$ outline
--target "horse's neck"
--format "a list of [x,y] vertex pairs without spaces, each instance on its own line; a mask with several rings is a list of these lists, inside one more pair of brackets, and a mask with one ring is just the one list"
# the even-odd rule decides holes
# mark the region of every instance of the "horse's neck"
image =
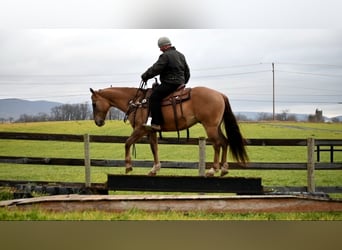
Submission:
[[131,88],[125,87],[119,88],[121,87],[114,87],[112,88],[104,89],[101,95],[111,102],[112,106],[117,108],[124,112],[127,112],[128,108],[128,104],[131,99],[133,99],[136,94],[137,90],[136,88]]

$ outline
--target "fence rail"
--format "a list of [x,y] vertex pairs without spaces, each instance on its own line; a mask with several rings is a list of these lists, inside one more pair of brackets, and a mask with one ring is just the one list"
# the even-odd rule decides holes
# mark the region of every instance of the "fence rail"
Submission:
[[[0,162],[4,163],[25,164],[60,165],[81,166],[85,166],[86,178],[86,186],[90,186],[90,166],[106,167],[110,166],[114,167],[125,166],[124,160],[89,159],[89,143],[95,142],[98,143],[125,143],[127,136],[112,136],[90,135],[51,134],[41,133],[0,132],[0,139],[21,140],[56,141],[83,142],[84,146],[85,155],[84,159],[49,158],[39,157],[5,156],[0,156]],[[259,169],[291,170],[298,169],[307,170],[308,176],[308,184],[307,189],[310,193],[315,191],[314,176],[314,169],[335,170],[342,170],[342,162],[333,162],[333,153],[342,150],[336,147],[342,146],[342,139],[253,139],[247,139],[247,146],[303,146],[307,147],[307,162],[282,163],[262,162],[249,163],[247,169]],[[200,162],[171,162],[167,161],[161,162],[164,168],[187,168],[198,169],[200,165],[205,169],[211,166],[212,162],[205,162],[205,152],[203,158],[203,152],[200,151]],[[206,145],[211,144],[203,138],[191,138],[187,139],[183,138],[163,138],[158,140],[159,144],[196,145],[202,150],[204,150],[203,144]],[[319,161],[321,152],[327,151],[326,146],[329,146],[330,158],[330,163],[316,162],[314,158],[314,153],[317,152],[317,161]],[[135,161],[135,165],[141,167],[151,167],[153,161]],[[231,169],[246,169],[234,162],[229,164]],[[149,143],[147,138],[143,137],[138,143],[145,144]],[[341,187],[337,187],[337,192],[341,192]],[[198,171],[203,174],[203,169]]]
[[[85,165],[84,159],[61,158],[39,157],[10,156],[9,156],[0,156],[0,163],[23,164],[54,165],[81,166]],[[288,162],[284,163],[260,162],[254,162],[248,163],[247,169],[239,164],[234,162],[229,162],[229,169],[250,170],[303,170],[307,169],[307,163],[303,162]],[[192,169],[198,169],[199,162],[183,162],[165,161],[161,161],[163,168]],[[121,167],[125,165],[125,160],[91,159],[90,158],[91,166],[102,167]],[[326,163],[320,162],[315,164],[315,170],[342,170],[342,163]],[[134,165],[138,167],[149,168],[153,165],[153,161],[143,160],[135,160]],[[212,162],[205,162],[205,168],[209,168],[212,166]]]
[[[80,142],[84,142],[84,135],[60,134],[34,133],[10,132],[0,132],[0,139],[13,139],[22,140],[59,141]],[[269,139],[255,138],[247,139],[247,145],[250,146],[307,146],[307,139]],[[107,143],[123,143],[127,140],[128,136],[117,136],[89,135],[90,142]],[[157,141],[161,144],[198,145],[199,138],[188,138],[190,139],[183,138],[165,137]],[[315,139],[315,146],[342,146],[342,139]],[[138,142],[144,144],[149,143],[146,137],[144,137]],[[210,141],[205,144],[210,144]]]

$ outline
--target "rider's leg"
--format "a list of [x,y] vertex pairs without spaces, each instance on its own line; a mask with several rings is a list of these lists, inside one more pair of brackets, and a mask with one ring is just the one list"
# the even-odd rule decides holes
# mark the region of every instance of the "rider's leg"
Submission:
[[150,97],[150,104],[151,114],[152,118],[151,125],[155,125],[159,126],[163,124],[163,117],[161,109],[161,101],[167,96],[176,90],[179,86],[180,85],[174,84],[164,84],[162,83],[154,88],[153,92]]

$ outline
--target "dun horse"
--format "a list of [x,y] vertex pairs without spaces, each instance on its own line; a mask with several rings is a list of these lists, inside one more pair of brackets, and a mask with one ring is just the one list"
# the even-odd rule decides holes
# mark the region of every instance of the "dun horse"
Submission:
[[[239,127],[228,100],[227,96],[210,88],[202,87],[195,87],[191,89],[191,98],[183,102],[174,105],[176,109],[171,105],[162,106],[162,111],[164,119],[164,123],[161,127],[163,131],[174,131],[186,129],[198,123],[202,124],[206,132],[208,139],[212,144],[214,149],[214,154],[213,167],[205,175],[212,176],[221,169],[221,176],[227,175],[228,171],[227,154],[229,145],[231,154],[236,161],[244,165],[249,160],[245,148],[245,141],[241,134]],[[90,88],[93,110],[94,120],[97,126],[103,126],[105,123],[105,118],[110,107],[115,107],[126,113],[128,119],[133,128],[133,132],[127,140],[125,144],[125,163],[126,173],[133,170],[132,165],[130,147],[141,138],[146,135],[149,139],[151,149],[154,159],[154,164],[148,175],[155,175],[160,170],[161,166],[158,155],[158,143],[156,131],[146,129],[143,125],[146,121],[148,116],[148,105],[144,105],[146,90],[138,88],[118,87],[112,87],[96,91]],[[221,129],[222,123],[224,125],[227,137],[223,134]],[[220,152],[222,148],[221,163],[219,160]]]

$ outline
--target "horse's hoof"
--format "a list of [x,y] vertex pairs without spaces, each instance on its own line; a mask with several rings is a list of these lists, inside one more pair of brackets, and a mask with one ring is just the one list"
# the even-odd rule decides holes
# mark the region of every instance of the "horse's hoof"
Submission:
[[228,170],[224,169],[222,169],[221,172],[220,176],[222,177],[228,174],[230,172]]
[[217,171],[217,169],[212,168],[206,172],[206,177],[213,177]]
[[126,175],[127,174],[132,171],[133,171],[133,168],[131,167],[127,167],[125,170]]
[[156,176],[156,172],[150,172],[149,171],[148,176]]
[[216,171],[210,170],[206,172],[206,177],[214,177],[215,173],[215,172]]

